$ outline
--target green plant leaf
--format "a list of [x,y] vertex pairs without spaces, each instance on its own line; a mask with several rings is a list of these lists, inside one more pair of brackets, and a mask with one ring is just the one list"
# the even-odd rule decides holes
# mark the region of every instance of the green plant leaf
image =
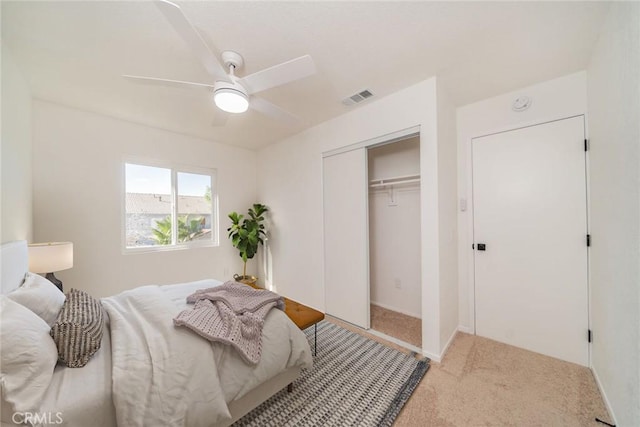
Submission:
[[262,236],[266,235],[264,223],[262,223],[265,219],[263,215],[269,210],[264,204],[255,203],[247,211],[247,218],[235,212],[230,213],[228,216],[233,224],[227,229],[232,244],[239,252],[240,257],[242,258],[246,269],[246,261],[254,257],[258,250],[259,245],[264,243]]

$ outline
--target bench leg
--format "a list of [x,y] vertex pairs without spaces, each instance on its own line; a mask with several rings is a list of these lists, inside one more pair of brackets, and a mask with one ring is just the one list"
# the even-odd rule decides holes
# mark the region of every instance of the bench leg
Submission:
[[292,392],[293,388],[293,383],[289,383],[287,386],[287,392],[290,393]]

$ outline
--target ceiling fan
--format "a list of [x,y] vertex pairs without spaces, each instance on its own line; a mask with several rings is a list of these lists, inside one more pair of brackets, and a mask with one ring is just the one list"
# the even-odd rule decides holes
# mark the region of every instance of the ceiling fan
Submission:
[[178,34],[193,51],[209,73],[215,80],[214,84],[192,82],[150,77],[127,75],[122,76],[137,82],[184,87],[201,87],[212,91],[215,104],[220,109],[229,113],[241,113],[250,108],[270,117],[290,125],[295,125],[299,121],[297,117],[264,99],[253,95],[259,92],[282,85],[315,74],[316,70],[313,60],[308,54],[243,77],[236,76],[235,71],[243,67],[244,61],[241,55],[232,51],[225,51],[221,53],[222,63],[211,50],[195,27],[187,18],[179,6],[166,0],[156,0],[155,3]]

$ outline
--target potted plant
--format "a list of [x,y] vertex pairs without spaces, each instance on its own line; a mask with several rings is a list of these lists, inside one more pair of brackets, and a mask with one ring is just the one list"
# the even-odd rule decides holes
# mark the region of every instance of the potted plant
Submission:
[[244,264],[242,276],[234,275],[234,280],[255,285],[257,278],[246,275],[246,265],[248,259],[252,259],[257,252],[259,245],[264,243],[263,237],[266,236],[265,227],[263,223],[264,219],[264,215],[268,210],[267,206],[257,203],[248,209],[248,217],[232,211],[228,216],[232,220],[232,225],[227,230],[233,246],[238,249]]

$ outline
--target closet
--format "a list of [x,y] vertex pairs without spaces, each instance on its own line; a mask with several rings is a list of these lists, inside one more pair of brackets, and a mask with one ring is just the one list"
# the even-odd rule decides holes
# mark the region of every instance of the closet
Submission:
[[419,348],[421,347],[421,259],[420,216],[420,190],[419,137],[413,137],[408,139],[368,149],[368,182],[369,248],[370,328],[383,334],[391,336]]
[[327,314],[406,343],[417,350],[421,348],[421,224],[420,201],[420,141],[418,128],[400,135],[388,136],[323,153],[324,280],[325,288],[325,304]]

